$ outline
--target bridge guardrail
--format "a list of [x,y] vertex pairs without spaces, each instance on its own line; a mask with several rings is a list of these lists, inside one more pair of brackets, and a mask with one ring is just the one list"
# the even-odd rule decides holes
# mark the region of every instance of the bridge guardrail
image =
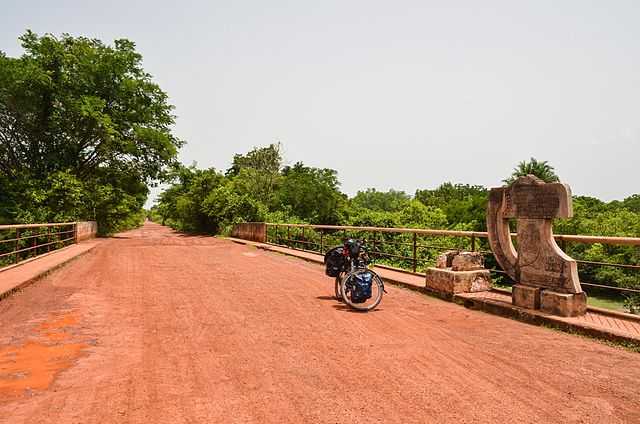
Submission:
[[24,261],[79,242],[83,239],[95,236],[96,224],[92,221],[86,222],[72,222],[37,224],[0,225],[0,271],[9,266],[18,264]]
[[[502,270],[498,266],[488,245],[487,232],[404,228],[344,226],[300,224],[266,223],[250,223],[254,225],[261,224],[265,227],[264,240],[254,240],[301,250],[324,254],[328,248],[340,244],[343,238],[354,237],[367,239],[372,256],[393,261],[407,272],[415,273],[432,263],[437,255],[445,250],[455,249],[477,251],[483,253],[492,272],[499,275],[504,275]],[[575,259],[583,273],[589,267],[609,267],[622,269],[628,272],[637,273],[637,284],[632,287],[621,287],[617,285],[596,283],[587,280],[580,282],[584,286],[602,290],[609,290],[628,295],[640,295],[640,264],[603,262]],[[630,237],[616,237],[569,235],[554,235],[556,241],[565,252],[570,244],[596,244],[623,246],[632,246],[640,249],[640,238]],[[505,275],[501,282],[510,284]],[[515,243],[518,235],[512,233]]]

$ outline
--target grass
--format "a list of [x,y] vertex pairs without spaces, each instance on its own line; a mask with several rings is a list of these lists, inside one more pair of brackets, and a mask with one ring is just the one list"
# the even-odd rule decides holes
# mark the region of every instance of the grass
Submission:
[[609,309],[621,312],[628,312],[624,305],[622,300],[592,296],[587,296],[587,302],[589,306],[591,306],[605,309]]

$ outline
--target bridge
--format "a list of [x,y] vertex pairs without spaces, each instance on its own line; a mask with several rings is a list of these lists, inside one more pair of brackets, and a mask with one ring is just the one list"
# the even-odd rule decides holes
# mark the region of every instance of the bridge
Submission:
[[[194,423],[242,423],[289,422],[338,423],[380,422],[389,423],[504,423],[640,422],[640,370],[637,353],[592,340],[476,311],[410,290],[390,285],[381,306],[369,314],[356,313],[332,299],[333,283],[317,264],[220,238],[184,235],[150,222],[141,228],[92,243],[83,255],[0,301],[0,423]],[[0,273],[0,281],[11,273],[27,273],[54,254]]]

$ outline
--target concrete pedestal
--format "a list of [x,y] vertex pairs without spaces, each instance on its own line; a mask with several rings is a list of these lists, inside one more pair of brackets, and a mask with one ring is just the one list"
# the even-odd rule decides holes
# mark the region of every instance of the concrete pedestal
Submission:
[[518,284],[513,286],[512,295],[512,303],[513,305],[529,309],[539,309],[540,307],[541,289],[536,287],[526,286]]
[[426,288],[433,291],[446,294],[468,293],[473,292],[486,291],[491,289],[491,282],[490,271],[485,269],[481,270],[465,271],[453,271],[448,268],[431,268],[426,269]]
[[584,315],[586,313],[587,305],[587,298],[584,292],[573,294],[560,293],[549,290],[543,290],[540,296],[540,309],[544,312],[555,315],[567,317],[572,317]]

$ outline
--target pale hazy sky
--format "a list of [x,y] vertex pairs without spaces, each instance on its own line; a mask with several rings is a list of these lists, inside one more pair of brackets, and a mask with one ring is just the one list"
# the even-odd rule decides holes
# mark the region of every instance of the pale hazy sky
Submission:
[[28,28],[38,33],[67,33],[99,38],[108,43],[119,37],[133,40],[144,57],[144,65],[176,105],[176,135],[188,142],[180,154],[181,161],[226,170],[234,153],[278,141],[283,143],[287,161],[337,169],[344,191],[350,195],[365,187],[402,189],[412,194],[416,188],[434,187],[445,181],[497,186],[518,162],[531,156],[549,161],[574,192],[612,200],[640,192],[640,1],[470,1],[171,1],[58,1],[2,0],[0,10],[0,49],[13,57],[21,52],[16,38]]

